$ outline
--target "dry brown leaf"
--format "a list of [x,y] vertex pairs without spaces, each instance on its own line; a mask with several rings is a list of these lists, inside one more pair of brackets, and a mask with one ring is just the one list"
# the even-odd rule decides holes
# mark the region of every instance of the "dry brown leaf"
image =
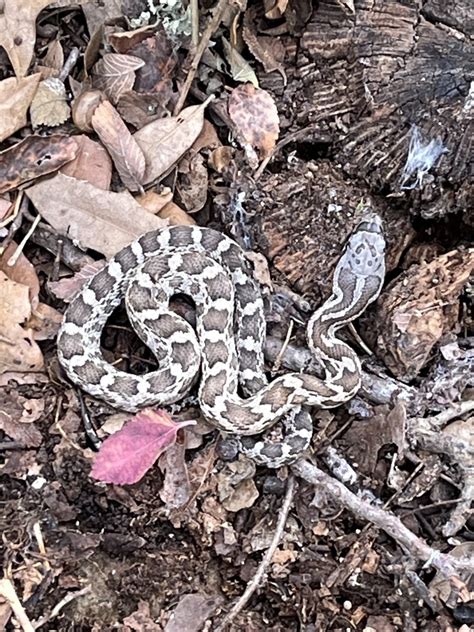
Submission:
[[97,106],[92,117],[92,126],[102,142],[106,147],[111,157],[124,185],[130,190],[134,191],[141,190],[144,179],[145,169],[145,156],[137,142],[131,134],[118,113],[109,101],[104,101]]
[[54,76],[58,76],[62,69],[64,65],[64,53],[63,48],[59,40],[55,39],[48,45],[46,54],[41,61],[42,65],[51,69],[56,73]]
[[18,79],[14,77],[8,78],[0,82],[0,142],[7,138],[16,131],[25,126],[27,122],[26,115],[36,90],[41,77],[39,72],[26,78]]
[[157,120],[147,125],[133,135],[143,152],[146,160],[146,167],[144,179],[145,184],[151,183],[167,173],[192,145],[202,130],[204,118],[204,111],[208,101],[200,105],[187,107],[176,117],[171,117]]
[[249,82],[257,88],[259,84],[255,73],[249,63],[228,41],[225,37],[221,37],[225,56],[230,66],[230,76],[236,81],[242,82],[244,83]]
[[156,25],[146,25],[134,30],[128,31],[118,31],[108,35],[108,40],[113,47],[118,53],[125,54],[138,44],[151,36],[156,28]]
[[144,61],[144,66],[137,71],[136,77],[135,90],[139,92],[149,93],[158,92],[163,95],[163,100],[169,100],[172,93],[172,79],[178,60],[175,46],[169,39],[162,26],[157,34],[149,37],[135,46],[131,52]]
[[36,309],[39,299],[38,299],[40,288],[39,280],[34,267],[23,253],[16,257],[14,265],[9,265],[9,260],[15,253],[18,247],[15,242],[11,242],[5,249],[0,256],[0,270],[11,280],[28,287],[29,289],[29,299],[33,309]]
[[263,65],[266,73],[270,73],[276,71],[280,72],[285,84],[287,81],[283,63],[285,56],[285,46],[279,38],[261,35],[257,35],[257,31],[255,23],[257,12],[256,7],[249,7],[244,14],[242,34],[244,40],[253,56]]
[[250,83],[237,87],[233,90],[229,98],[228,107],[229,115],[238,132],[245,142],[260,150],[262,159],[270,154],[274,147],[279,134],[279,121],[278,112],[274,101],[269,92],[256,88]]
[[11,0],[3,0],[2,5],[3,10],[0,16],[0,44],[6,51],[17,77],[22,77],[26,75],[32,59],[36,37],[36,19],[39,13],[54,0]]
[[43,125],[54,127],[62,124],[70,117],[71,111],[69,106],[66,101],[66,90],[63,82],[59,78],[52,77],[40,82],[30,107],[30,115],[33,128]]
[[27,447],[38,447],[42,441],[42,436],[38,429],[32,424],[44,413],[44,399],[27,399],[13,390],[0,393],[0,429],[4,432],[12,439],[20,442]]
[[186,211],[193,213],[197,212],[205,206],[207,200],[208,184],[208,171],[204,163],[203,157],[199,154],[194,154],[186,156],[180,163],[178,169],[178,177],[176,187],[176,192],[178,193],[180,200]]
[[138,93],[131,91],[122,95],[117,104],[117,109],[124,120],[132,125],[137,129],[141,129],[146,125],[159,118],[163,117],[167,112],[167,106],[169,99],[160,92],[146,93]]
[[87,264],[71,277],[66,277],[54,282],[52,281],[47,284],[49,290],[53,293],[55,297],[69,303],[83,286],[85,282],[105,266],[105,260],[100,260],[90,264]]
[[173,194],[170,188],[166,187],[160,193],[150,190],[141,195],[137,196],[135,199],[148,211],[154,214],[158,214],[168,203],[172,201]]
[[202,130],[198,137],[192,146],[192,150],[196,153],[200,152],[203,149],[214,149],[223,146],[217,134],[217,132],[213,124],[206,120],[204,122]]
[[93,83],[94,87],[102,90],[115,104],[122,94],[131,90],[135,81],[135,71],[142,67],[145,62],[138,57],[128,55],[112,53],[104,54],[102,59],[96,63],[93,69]]
[[219,173],[221,173],[230,166],[233,160],[234,156],[233,157],[234,152],[232,147],[227,146],[219,147],[213,151],[209,159],[209,164],[213,169]]
[[40,371],[43,367],[43,357],[40,349],[33,339],[32,332],[24,329],[21,325],[31,316],[31,307],[28,287],[11,280],[0,270],[0,374],[9,371]]
[[73,160],[62,167],[60,172],[65,175],[86,181],[100,189],[109,190],[112,176],[112,162],[109,155],[105,149],[100,143],[93,141],[86,135],[79,135],[74,137],[78,147],[78,151],[76,156]]
[[61,324],[63,320],[63,315],[56,309],[44,303],[39,303],[25,325],[33,331],[33,336],[36,341],[51,340],[56,338]]
[[13,212],[13,204],[7,199],[1,196],[0,201],[0,222],[3,222]]
[[109,258],[119,250],[144,233],[167,226],[167,222],[145,211],[128,192],[117,193],[104,191],[88,183],[58,173],[53,178],[33,185],[26,192],[40,214],[60,233],[78,242],[81,247],[94,249]]
[[49,137],[31,136],[0,154],[0,193],[16,188],[26,182],[57,170],[68,162],[75,158],[78,148],[74,138],[63,135],[54,135]]
[[264,0],[265,15],[268,19],[272,20],[276,20],[281,18],[284,14],[286,10],[288,4],[288,0]]
[[158,214],[161,219],[167,221],[171,225],[195,225],[196,223],[194,219],[183,210],[179,206],[173,202],[170,202],[160,210]]

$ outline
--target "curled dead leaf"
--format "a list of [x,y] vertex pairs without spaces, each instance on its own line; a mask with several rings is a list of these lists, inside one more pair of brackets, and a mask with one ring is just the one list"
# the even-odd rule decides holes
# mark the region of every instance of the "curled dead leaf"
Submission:
[[92,117],[92,126],[107,149],[111,157],[124,185],[131,191],[141,191],[145,172],[145,157],[141,148],[128,129],[118,113],[109,101],[104,101],[97,106]]
[[242,139],[261,152],[261,157],[264,158],[270,154],[274,147],[279,134],[279,121],[278,112],[274,101],[269,93],[261,89],[255,88],[252,84],[248,83],[234,89],[229,98],[228,107],[229,115]]
[[0,193],[14,189],[29,181],[57,170],[75,158],[78,148],[76,141],[71,137],[60,135],[45,137],[35,135],[29,137],[0,154]]

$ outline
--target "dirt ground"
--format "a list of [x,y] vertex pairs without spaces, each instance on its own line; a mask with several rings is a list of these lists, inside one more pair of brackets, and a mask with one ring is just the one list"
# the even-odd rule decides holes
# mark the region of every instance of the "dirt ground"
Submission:
[[[474,10],[468,0],[446,5],[440,1],[354,0],[159,3],[136,0],[85,3],[5,0],[0,17],[0,276],[0,552],[4,576],[0,583],[0,630],[219,632],[256,631],[466,632],[474,626],[472,501],[474,496],[472,228],[474,224],[472,170],[472,30]],[[276,469],[262,467],[241,455],[234,439],[220,436],[200,415],[195,394],[167,410],[175,421],[198,420],[174,433],[175,440],[135,484],[104,483],[90,475],[98,446],[132,417],[86,394],[68,380],[58,361],[56,338],[65,308],[84,283],[109,258],[141,234],[171,224],[196,224],[221,230],[246,249],[263,292],[267,325],[265,355],[270,377],[293,371],[314,371],[304,329],[315,308],[331,294],[332,274],[348,237],[367,212],[379,214],[385,230],[387,275],[381,295],[342,336],[363,360],[362,388],[351,401],[333,410],[312,410],[314,433],[310,450],[295,464]],[[155,358],[136,335],[121,304],[108,321],[101,338],[105,358],[119,368],[140,375],[156,366]],[[192,304],[178,298],[174,309],[192,321]],[[248,587],[250,599],[232,609]]]

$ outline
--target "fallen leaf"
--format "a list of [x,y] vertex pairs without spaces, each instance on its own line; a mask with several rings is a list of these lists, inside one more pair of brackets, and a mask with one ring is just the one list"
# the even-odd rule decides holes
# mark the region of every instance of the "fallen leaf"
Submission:
[[64,65],[64,53],[63,48],[59,40],[55,39],[48,44],[47,51],[41,62],[42,65],[50,69],[55,73],[53,76],[58,76],[62,69]]
[[66,90],[63,82],[59,78],[52,77],[40,82],[30,107],[30,115],[33,128],[43,125],[54,127],[62,124],[70,117],[71,111],[69,106],[66,101]]
[[265,2],[265,15],[268,19],[272,20],[276,20],[281,18],[284,14],[288,4],[288,0],[277,0],[273,2]]
[[164,29],[161,27],[158,33],[146,39],[133,47],[132,53],[143,60],[143,65],[137,72],[136,76],[135,91],[140,92],[148,93],[159,92],[162,94],[168,94],[168,100],[172,93],[172,78],[176,66],[178,62],[178,57],[176,53],[176,47],[170,42]]
[[43,367],[43,359],[41,351],[37,344],[33,339],[32,332],[24,329],[21,325],[31,316],[31,307],[28,287],[10,280],[4,273],[0,271],[0,373],[11,371],[40,371]]
[[196,224],[195,220],[176,204],[174,202],[170,202],[166,205],[159,211],[158,216],[163,220],[167,220],[169,225],[194,225]]
[[[41,77],[39,72],[28,77],[20,79],[13,77],[0,81],[0,142],[7,138],[16,131],[26,125],[27,121],[27,112],[33,98]],[[0,26],[1,24],[1,16],[0,17]]]
[[138,632],[162,632],[162,626],[156,623],[150,611],[150,605],[146,602],[140,599],[137,610],[123,619],[123,623],[126,629]]
[[18,248],[17,244],[12,241],[5,249],[0,256],[0,270],[11,280],[28,287],[29,289],[29,298],[32,308],[35,310],[39,302],[39,295],[40,287],[39,280],[34,267],[23,253],[17,257],[13,266],[9,265],[9,261]]
[[186,156],[179,164],[178,169],[178,176],[176,186],[176,191],[182,204],[189,213],[195,213],[201,210],[206,204],[208,192],[208,171],[204,163],[203,157],[199,154],[194,154],[190,152],[191,155]]
[[167,173],[192,145],[202,130],[204,118],[204,111],[209,99],[202,104],[185,108],[178,117],[170,117],[157,120],[147,125],[133,135],[145,155],[146,167],[144,178],[144,183],[149,184]]
[[243,38],[253,56],[262,64],[266,73],[277,71],[282,75],[285,85],[287,81],[283,63],[285,56],[285,47],[280,38],[261,35],[257,35],[256,21],[257,11],[255,6],[248,8],[244,13],[242,33]]
[[160,468],[165,471],[165,475],[162,487],[159,493],[161,499],[169,509],[176,509],[185,505],[189,500],[191,496],[191,489],[188,472],[185,460],[185,453],[186,449],[184,444],[173,443],[162,456],[160,460]]
[[104,101],[97,106],[92,117],[92,126],[111,156],[123,183],[128,189],[133,191],[142,190],[145,171],[145,157],[141,148],[128,129],[118,113],[109,101]]
[[4,222],[11,214],[13,211],[13,205],[9,200],[4,198],[5,197],[1,197],[0,200],[0,222]]
[[45,137],[33,135],[5,151],[0,153],[0,193],[16,188],[29,181],[57,170],[67,163],[75,158],[78,148],[74,138],[60,135]]
[[199,632],[207,620],[218,606],[222,603],[223,599],[220,595],[216,595],[212,596],[198,593],[191,593],[182,595],[169,620],[164,629],[164,632]]
[[192,146],[192,150],[196,153],[200,152],[203,149],[214,149],[223,146],[219,138],[216,130],[213,124],[206,120],[204,122],[202,130],[198,137]]
[[145,26],[129,31],[118,31],[108,35],[108,40],[115,50],[119,53],[124,54],[129,52],[134,47],[151,36],[156,26],[154,25],[145,25]]
[[78,148],[76,157],[61,168],[61,173],[74,178],[88,182],[96,187],[107,191],[109,190],[112,176],[112,162],[110,157],[106,150],[100,143],[93,141],[86,135],[73,136]]
[[88,279],[95,275],[98,271],[104,267],[106,261],[100,260],[92,264],[87,264],[71,277],[67,277],[55,282],[52,281],[47,284],[48,288],[53,294],[57,298],[66,302],[69,303],[80,290]]
[[36,19],[39,13],[47,6],[52,4],[54,0],[12,0],[2,0],[2,12],[0,16],[0,44],[6,51],[17,77],[22,77],[26,75],[32,59],[36,37]]
[[122,94],[131,90],[135,81],[135,71],[144,66],[145,62],[138,57],[128,55],[112,53],[107,53],[93,68],[93,87],[103,91],[115,104]]
[[0,396],[0,429],[13,440],[21,442],[26,447],[38,447],[42,441],[42,436],[38,429],[32,424],[44,413],[44,399],[27,399],[15,392],[4,390]]
[[63,320],[63,315],[56,309],[44,303],[39,303],[25,325],[32,330],[34,339],[36,341],[52,340],[56,337]]
[[256,88],[258,88],[258,80],[254,71],[247,60],[234,48],[231,45],[225,37],[221,38],[223,45],[224,53],[230,67],[230,76],[236,81],[245,83],[250,82]]
[[107,438],[103,443],[95,459],[91,474],[94,479],[120,485],[137,483],[152,466],[160,455],[176,441],[178,429],[196,423],[189,421],[176,422],[163,410],[145,409],[136,415],[119,431]]
[[278,112],[274,100],[268,92],[254,87],[252,84],[247,83],[232,90],[228,104],[229,115],[237,130],[245,142],[260,150],[263,158],[269,155],[273,149],[279,134],[279,121]]
[[136,197],[136,201],[150,212],[157,215],[168,203],[172,201],[173,194],[170,188],[164,187],[163,191],[159,193],[152,190],[148,190],[143,194]]
[[128,192],[117,193],[104,191],[90,184],[59,173],[49,180],[38,183],[27,189],[26,193],[44,219],[60,233],[76,241],[83,249],[90,248],[103,254],[108,258],[143,234],[166,226],[167,222],[145,211]]
[[227,146],[219,147],[213,151],[209,159],[209,164],[216,172],[221,173],[229,167],[233,160],[234,156],[234,152],[232,147]]
[[153,121],[164,116],[168,111],[166,107],[170,100],[170,95],[165,92],[142,93],[138,94],[132,90],[122,95],[116,105],[118,111],[125,121],[138,129],[142,128]]

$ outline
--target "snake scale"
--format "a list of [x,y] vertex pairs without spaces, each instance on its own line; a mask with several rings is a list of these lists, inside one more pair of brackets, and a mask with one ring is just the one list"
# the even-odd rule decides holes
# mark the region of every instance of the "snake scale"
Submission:
[[[310,318],[307,328],[307,338],[310,349],[324,370],[324,378],[304,373],[285,374],[268,383],[264,368],[263,347],[266,332],[263,302],[258,284],[254,280],[251,267],[239,245],[224,235],[211,229],[194,226],[174,226],[146,234],[122,250],[88,281],[68,307],[58,337],[58,351],[60,362],[71,380],[90,394],[117,408],[133,412],[149,406],[166,406],[183,398],[199,378],[198,399],[204,417],[222,432],[237,436],[242,451],[261,464],[276,468],[295,459],[309,446],[313,431],[309,407],[328,408],[335,407],[353,397],[361,384],[361,365],[356,353],[335,335],[338,329],[358,317],[380,292],[384,277],[384,241],[380,218],[371,215],[360,223],[349,239],[334,272],[332,294]],[[134,375],[119,370],[105,361],[101,351],[101,333],[108,318],[123,300],[126,306],[130,322],[140,337],[156,356],[158,369],[143,375]],[[170,299],[178,294],[192,298],[196,312],[196,330],[170,309]],[[284,436],[273,442],[259,435],[281,420]]]

